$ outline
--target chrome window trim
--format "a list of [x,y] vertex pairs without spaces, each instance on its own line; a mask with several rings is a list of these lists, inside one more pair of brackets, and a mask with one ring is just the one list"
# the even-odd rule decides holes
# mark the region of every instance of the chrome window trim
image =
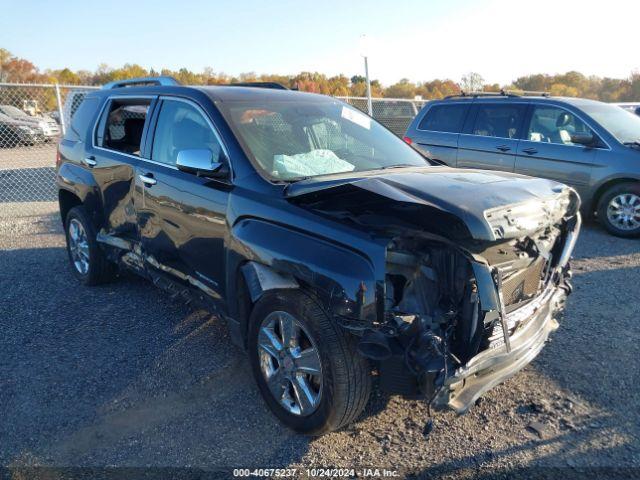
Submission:
[[197,103],[192,100],[187,98],[168,95],[160,95],[158,100],[164,100],[177,101],[189,104],[197,109],[199,112],[205,119],[216,137],[229,161],[230,161],[229,151],[222,137],[217,128],[208,115],[204,109]]
[[[505,137],[495,136],[488,136],[473,134],[465,133],[461,133],[458,135],[477,138],[497,139],[504,140],[516,141],[516,142],[521,140],[522,139],[516,138]],[[509,155],[513,155],[513,153],[506,152],[502,152]],[[447,132],[443,132],[441,133],[445,133]]]
[[[560,105],[535,101],[531,101],[531,105],[535,108],[537,106],[548,108],[557,108],[577,117],[581,121],[606,145],[606,148],[600,147],[589,147],[591,148],[604,151],[612,151],[611,147],[607,141],[599,135],[594,127],[579,114],[572,111]],[[521,139],[521,141],[526,142],[536,145],[544,144],[578,148],[587,148],[583,145],[572,145],[544,142],[537,142],[526,139]],[[531,121],[534,112],[532,110]],[[525,127],[528,129],[529,126]]]
[[[193,100],[181,97],[163,94],[158,96],[158,101],[176,101],[188,104],[195,108],[205,120],[214,134],[216,139],[220,145],[227,161],[227,165],[229,166],[230,174],[229,178],[233,177],[234,172],[230,156],[229,151],[217,128],[203,108]],[[176,166],[156,161],[150,158],[139,157],[142,161],[151,163],[155,165],[163,166],[180,171]],[[154,138],[151,144],[150,155],[153,155],[153,142]],[[160,109],[158,116],[163,112]],[[155,138],[155,128],[154,130],[154,136]]]
[[174,170],[180,171],[175,165],[171,165],[156,161],[149,158],[134,155],[124,152],[103,147],[97,146],[96,141],[97,129],[105,110],[112,100],[125,99],[135,100],[138,99],[162,100],[179,101],[189,104],[197,109],[206,121],[213,132],[223,151],[226,156],[231,175],[233,175],[233,168],[228,149],[219,132],[204,109],[198,104],[190,99],[165,94],[163,95],[109,95],[101,108],[93,129],[92,136],[92,148],[103,151],[116,153],[131,158],[150,163],[155,165],[167,167]]

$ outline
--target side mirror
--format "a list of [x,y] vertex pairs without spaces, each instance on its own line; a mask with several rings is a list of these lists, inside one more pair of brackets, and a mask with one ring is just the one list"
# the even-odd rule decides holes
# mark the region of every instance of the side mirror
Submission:
[[595,139],[593,135],[589,133],[575,133],[571,135],[570,140],[572,143],[587,146],[593,146],[595,142]]
[[176,164],[177,168],[182,171],[194,174],[198,176],[217,178],[226,176],[228,172],[226,165],[221,162],[213,160],[213,153],[208,149],[186,149],[178,152]]

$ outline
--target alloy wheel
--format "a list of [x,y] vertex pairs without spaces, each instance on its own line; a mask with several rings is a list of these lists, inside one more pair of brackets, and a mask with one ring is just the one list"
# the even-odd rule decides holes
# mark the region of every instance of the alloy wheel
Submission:
[[624,193],[616,196],[611,199],[607,207],[607,219],[612,225],[621,230],[634,230],[640,227],[640,197],[632,193]]
[[301,323],[291,314],[281,311],[276,311],[269,314],[262,322],[258,336],[258,344],[260,368],[270,391],[273,396],[286,411],[294,415],[303,416],[311,415],[319,406],[322,394],[322,369],[320,356],[314,340]]
[[69,221],[68,229],[69,247],[70,255],[75,268],[80,274],[85,275],[88,273],[89,267],[89,245],[86,232],[80,221],[74,218]]

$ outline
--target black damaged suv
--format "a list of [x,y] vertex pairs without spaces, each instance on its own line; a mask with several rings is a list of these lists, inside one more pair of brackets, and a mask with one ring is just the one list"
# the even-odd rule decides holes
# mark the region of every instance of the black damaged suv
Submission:
[[74,274],[83,284],[94,285],[111,279],[120,267],[132,270],[181,298],[201,300],[228,323],[233,340],[248,353],[255,377],[266,402],[281,421],[298,431],[317,434],[339,428],[357,418],[367,402],[374,374],[386,392],[424,398],[430,405],[465,412],[482,394],[522,368],[536,356],[557,324],[556,318],[570,289],[569,259],[580,228],[579,199],[573,190],[556,182],[507,173],[453,169],[433,164],[369,117],[334,98],[285,90],[274,85],[199,87],[179,86],[171,79],[162,77],[118,82],[85,96],[59,146],[57,165],[60,213],[65,227],[69,257]]

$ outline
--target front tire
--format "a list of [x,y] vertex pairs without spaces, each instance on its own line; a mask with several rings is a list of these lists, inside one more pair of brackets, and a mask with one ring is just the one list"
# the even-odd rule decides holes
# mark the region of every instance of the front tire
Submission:
[[610,187],[602,196],[598,204],[598,219],[607,230],[612,234],[620,237],[631,238],[640,236],[640,185],[633,183],[623,183]]
[[281,290],[266,292],[254,306],[250,318],[248,345],[252,370],[261,393],[272,412],[288,427],[300,433],[316,435],[339,429],[355,420],[365,407],[370,394],[371,380],[368,361],[357,353],[354,339],[341,330],[311,297],[299,291]]
[[67,245],[67,251],[73,273],[80,282],[88,286],[109,282],[115,275],[115,265],[109,262],[97,243],[95,230],[83,206],[77,206],[70,209],[67,215],[65,223],[65,229]]

